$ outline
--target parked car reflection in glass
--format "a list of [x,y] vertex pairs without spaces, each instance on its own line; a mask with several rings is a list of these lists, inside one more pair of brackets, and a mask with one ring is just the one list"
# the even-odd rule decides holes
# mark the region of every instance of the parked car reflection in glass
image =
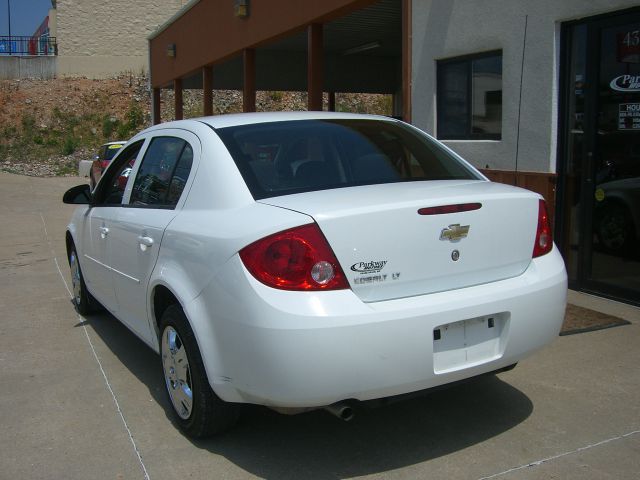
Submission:
[[92,191],[100,179],[104,171],[114,157],[120,150],[126,142],[124,141],[115,141],[103,144],[99,149],[92,163],[90,174],[90,184]]

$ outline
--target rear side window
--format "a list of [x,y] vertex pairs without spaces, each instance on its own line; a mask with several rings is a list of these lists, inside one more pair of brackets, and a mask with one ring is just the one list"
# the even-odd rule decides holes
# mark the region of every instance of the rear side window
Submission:
[[130,205],[139,206],[170,208],[175,207],[182,193],[191,169],[193,158],[193,151],[191,146],[184,140],[174,137],[156,137],[151,142],[145,154],[135,180],[130,200]]
[[436,142],[399,122],[372,120],[341,120],[311,120],[276,122],[223,128],[216,131],[230,152],[253,196],[257,199],[302,192],[359,185],[431,180],[466,179],[479,179],[475,172],[459,161]]

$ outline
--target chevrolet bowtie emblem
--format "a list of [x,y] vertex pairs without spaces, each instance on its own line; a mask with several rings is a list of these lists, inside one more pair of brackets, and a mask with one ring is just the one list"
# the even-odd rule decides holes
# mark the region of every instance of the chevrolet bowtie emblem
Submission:
[[467,237],[470,227],[469,225],[465,226],[461,226],[460,224],[453,224],[442,230],[440,236],[440,240],[448,240],[452,242],[458,241],[463,238]]

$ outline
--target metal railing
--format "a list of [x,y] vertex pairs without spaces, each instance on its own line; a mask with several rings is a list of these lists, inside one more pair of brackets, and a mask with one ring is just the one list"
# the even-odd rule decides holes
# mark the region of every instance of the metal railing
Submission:
[[40,37],[20,36],[0,36],[0,56],[53,56],[57,55],[57,45],[56,38],[44,36]]

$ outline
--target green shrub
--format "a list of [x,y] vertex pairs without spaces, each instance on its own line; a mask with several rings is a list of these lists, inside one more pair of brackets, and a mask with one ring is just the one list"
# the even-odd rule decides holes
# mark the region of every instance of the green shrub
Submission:
[[3,137],[6,139],[13,137],[17,135],[17,129],[16,127],[12,125],[8,125],[3,128]]
[[115,129],[117,129],[119,122],[117,119],[114,122],[109,115],[104,115],[102,122],[102,134],[105,139],[111,139],[113,133]]
[[276,102],[282,101],[284,97],[284,93],[281,91],[271,91],[267,92],[268,97],[273,101]]
[[128,123],[118,123],[116,131],[117,131],[117,136],[119,140],[127,140],[130,135],[130,128]]
[[27,136],[31,136],[33,133],[35,126],[36,121],[34,116],[30,114],[27,114],[22,117],[22,122],[21,120],[23,131],[26,137]]
[[75,152],[76,149],[78,145],[78,143],[76,139],[72,137],[66,137],[63,144],[62,149],[62,154],[65,155],[70,155]]
[[132,102],[129,109],[127,113],[127,122],[130,132],[137,130],[142,124],[143,126],[144,116],[143,111],[137,103]]

